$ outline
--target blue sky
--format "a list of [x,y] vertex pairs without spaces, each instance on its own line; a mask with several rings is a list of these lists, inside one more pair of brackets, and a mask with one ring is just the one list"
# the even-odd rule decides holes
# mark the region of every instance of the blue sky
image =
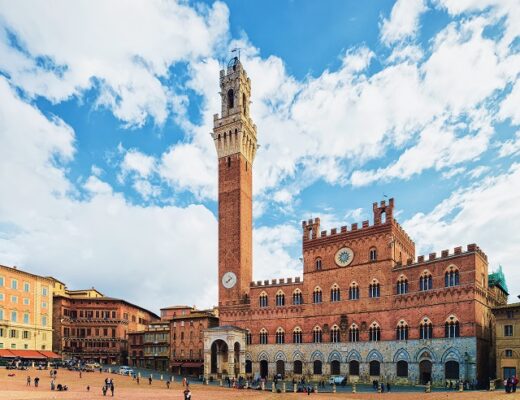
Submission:
[[371,218],[371,203],[394,196],[399,220],[416,242],[417,255],[475,242],[489,255],[490,271],[502,263],[513,295],[520,293],[520,272],[515,268],[520,196],[520,82],[520,45],[519,10],[515,1],[481,0],[337,1],[272,1],[182,2],[162,1],[123,2],[57,1],[50,8],[42,2],[0,2],[0,146],[2,150],[0,181],[6,194],[0,204],[0,263],[59,278],[73,288],[94,286],[109,295],[119,296],[153,309],[179,303],[208,306],[216,303],[217,222],[216,217],[216,154],[210,136],[213,114],[219,112],[218,72],[236,46],[241,48],[241,59],[252,81],[252,116],[257,125],[260,148],[254,166],[254,277],[258,279],[301,275],[300,220],[320,215],[323,230]]

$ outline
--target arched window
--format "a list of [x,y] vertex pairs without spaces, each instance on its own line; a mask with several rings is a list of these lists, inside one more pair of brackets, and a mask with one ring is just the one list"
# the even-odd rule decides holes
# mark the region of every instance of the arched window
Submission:
[[377,251],[375,247],[372,247],[369,251],[369,260],[372,262],[377,261]]
[[399,295],[408,293],[408,282],[407,278],[403,275],[402,274],[397,282],[397,294]]
[[445,325],[445,337],[448,338],[452,338],[459,337],[460,335],[460,331],[459,322],[455,316],[451,316],[446,320]]
[[433,287],[433,279],[431,273],[426,270],[421,274],[419,282],[420,284],[420,288],[419,286],[420,291],[424,291],[431,290]]
[[352,342],[358,342],[359,340],[359,329],[357,325],[353,323],[349,329],[349,341]]
[[340,289],[338,285],[336,284],[334,284],[331,289],[330,296],[330,301],[332,302],[336,302],[340,301]]
[[316,326],[313,330],[313,343],[322,343],[322,329],[318,326]]
[[459,286],[459,272],[457,268],[453,265],[452,265],[446,270],[445,275],[445,287]]
[[401,360],[397,362],[396,367],[396,373],[397,377],[408,377],[408,364],[406,361],[402,360]]
[[349,300],[358,300],[359,298],[359,287],[357,283],[356,282],[352,282],[349,288]]
[[396,328],[396,340],[408,340],[408,327],[407,323],[403,320],[400,320]]
[[420,339],[426,340],[428,339],[432,339],[433,337],[433,325],[429,318],[424,318],[421,322],[419,327],[420,333]]
[[284,330],[280,327],[279,327],[276,332],[276,344],[284,344],[285,342],[285,334]]
[[302,331],[300,327],[296,327],[293,331],[293,343],[297,344],[301,344],[302,342]]
[[318,270],[318,271],[322,269],[322,262],[321,258],[317,258],[315,261],[315,269]]
[[321,288],[317,287],[314,289],[313,296],[313,303],[317,304],[322,302],[322,292]]
[[356,360],[351,360],[349,363],[349,374],[355,376],[359,376],[359,362]]
[[227,93],[227,101],[228,109],[232,109],[234,106],[234,93],[233,89],[229,89]]
[[338,326],[336,325],[335,325],[331,328],[330,333],[330,340],[332,343],[336,343],[340,342],[340,331]]
[[380,286],[379,282],[375,279],[374,278],[372,282],[369,286],[369,297],[372,298],[379,298],[380,296]]
[[284,291],[279,290],[276,294],[276,298],[275,296],[276,302],[276,306],[280,307],[285,305],[285,296],[283,292]]
[[380,341],[381,330],[379,326],[376,322],[373,322],[370,327],[369,330],[369,341]]
[[293,293],[293,305],[299,305],[303,304],[302,293],[300,289],[296,289]]
[[259,297],[259,306],[263,308],[268,307],[268,297],[266,293],[264,292],[262,292]]
[[262,328],[260,332],[259,339],[260,344],[268,344],[268,333],[266,329],[264,328]]
[[248,330],[247,329],[246,336],[246,344],[251,345],[252,343],[252,336],[250,331]]
[[319,360],[315,360],[313,364],[313,371],[314,375],[321,375],[322,373],[322,362]]

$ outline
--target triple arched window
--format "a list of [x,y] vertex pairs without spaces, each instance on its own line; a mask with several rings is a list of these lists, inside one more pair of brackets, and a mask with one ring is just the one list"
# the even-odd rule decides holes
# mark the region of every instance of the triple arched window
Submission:
[[259,297],[259,305],[261,308],[268,307],[268,297],[266,293],[264,292],[262,292]]
[[321,288],[317,287],[316,287],[313,292],[313,303],[317,304],[322,302],[322,292]]
[[446,320],[445,325],[445,337],[448,338],[452,338],[459,337],[460,335],[460,329],[459,322],[455,316],[451,316]]
[[396,328],[396,340],[401,340],[399,341],[408,340],[408,327],[407,323],[403,320],[400,320]]
[[313,330],[313,343],[322,343],[322,329],[318,326],[316,326]]
[[349,329],[349,341],[352,342],[358,342],[359,340],[359,328],[354,322]]
[[352,282],[349,288],[349,300],[358,300],[359,298],[359,287],[357,283],[356,282]]
[[300,289],[296,289],[293,293],[293,305],[299,305],[303,304],[303,300],[302,293]]
[[408,282],[407,278],[403,275],[402,274],[397,282],[396,291],[396,293],[399,295],[408,293]]
[[452,265],[446,270],[445,275],[445,287],[459,286],[459,270],[453,265]]
[[283,291],[279,290],[276,294],[275,298],[276,304],[276,306],[280,307],[285,305],[285,296]]
[[380,296],[380,286],[379,282],[375,279],[374,278],[372,282],[369,286],[369,297],[372,298],[379,298]]
[[420,332],[420,339],[426,340],[434,338],[433,337],[433,325],[430,319],[426,317],[421,321],[419,328]]
[[284,330],[280,327],[279,327],[276,332],[276,344],[284,344],[285,342],[285,334]]
[[293,343],[297,344],[301,344],[303,342],[302,339],[302,331],[300,327],[296,327],[293,331]]
[[369,330],[369,341],[380,341],[381,337],[381,330],[377,322],[373,322],[370,327]]
[[331,287],[330,296],[330,301],[332,302],[336,302],[340,301],[340,289],[338,285],[336,284],[335,284]]
[[331,328],[330,333],[330,341],[333,343],[338,343],[341,341],[340,338],[340,330],[338,326],[336,325],[335,325]]
[[264,328],[262,328],[260,332],[259,339],[260,344],[268,344],[268,333],[266,329]]
[[429,271],[425,270],[421,275],[419,281],[419,287],[420,291],[425,291],[433,289],[433,279],[431,274]]

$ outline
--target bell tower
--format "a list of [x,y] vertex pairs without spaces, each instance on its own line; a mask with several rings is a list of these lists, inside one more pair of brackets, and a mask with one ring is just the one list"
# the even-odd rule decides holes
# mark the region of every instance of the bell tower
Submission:
[[212,134],[218,157],[218,217],[219,221],[218,236],[219,305],[244,303],[249,294],[249,286],[252,279],[252,165],[257,150],[256,127],[250,118],[249,109],[251,90],[251,83],[239,59],[235,57],[228,64],[226,70],[220,70],[221,115],[214,114],[214,128]]

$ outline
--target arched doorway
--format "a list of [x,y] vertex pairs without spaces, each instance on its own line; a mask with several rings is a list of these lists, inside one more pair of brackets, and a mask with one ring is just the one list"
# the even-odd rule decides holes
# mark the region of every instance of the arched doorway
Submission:
[[261,360],[260,363],[260,376],[263,378],[267,378],[268,376],[268,364],[267,360]]
[[211,348],[211,373],[216,374],[228,374],[228,347],[226,343],[222,340],[217,340],[212,343]]
[[369,375],[372,376],[380,376],[380,362],[376,360],[374,360],[369,363]]
[[293,370],[294,374],[296,374],[301,375],[303,370],[303,366],[302,361],[298,360],[296,360],[295,362],[294,360]]
[[431,361],[427,360],[424,360],[419,363],[419,372],[421,384],[426,384],[431,381],[432,373],[432,365]]
[[359,376],[359,363],[357,360],[353,360],[349,362],[349,374],[355,376]]
[[340,363],[338,360],[334,360],[330,363],[331,375],[340,375]]
[[315,360],[313,364],[313,371],[314,375],[321,375],[322,373],[322,362],[319,360]]
[[277,360],[276,363],[276,373],[277,375],[281,375],[282,379],[285,375],[285,362],[282,360]]
[[246,374],[251,374],[252,372],[252,361],[250,360],[246,360],[245,363],[245,370]]
[[447,361],[445,364],[445,379],[459,380],[460,376],[460,366],[458,362],[456,361],[450,360],[452,361]]

